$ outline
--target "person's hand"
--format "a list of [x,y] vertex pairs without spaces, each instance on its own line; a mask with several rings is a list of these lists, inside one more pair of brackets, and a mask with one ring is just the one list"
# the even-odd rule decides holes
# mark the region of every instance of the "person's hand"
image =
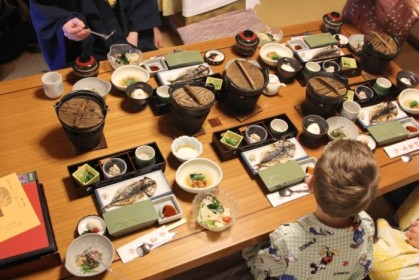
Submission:
[[136,47],[138,46],[138,32],[132,31],[130,31],[126,39],[130,44]]
[[413,221],[415,222],[411,222],[410,225],[409,229],[406,233],[406,237],[408,238],[408,243],[415,247],[415,248],[419,248],[419,221]]
[[85,29],[85,25],[84,22],[77,18],[73,18],[64,24],[62,28],[64,35],[65,36],[69,39],[75,41],[81,41],[87,38],[90,34],[90,29]]
[[154,43],[157,48],[163,48],[164,46],[164,42],[162,34],[159,28],[157,27],[153,27]]

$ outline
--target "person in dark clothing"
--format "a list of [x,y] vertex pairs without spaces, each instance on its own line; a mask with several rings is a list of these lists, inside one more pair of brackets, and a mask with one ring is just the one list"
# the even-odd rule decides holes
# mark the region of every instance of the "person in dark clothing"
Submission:
[[0,64],[7,63],[15,59],[26,50],[33,52],[36,51],[36,46],[37,40],[35,31],[31,23],[29,15],[29,5],[28,1],[20,0],[12,1],[14,0],[0,0]]
[[[30,0],[30,8],[32,19],[38,38],[39,44],[48,65],[51,70],[69,67],[77,57],[83,54],[94,56],[97,60],[104,60],[112,44],[130,44],[143,51],[151,51],[163,46],[160,30],[161,20],[156,0],[92,0],[88,1],[78,0],[67,1],[37,0]],[[92,34],[91,30],[99,33],[108,34],[115,30],[114,34],[107,40]]]

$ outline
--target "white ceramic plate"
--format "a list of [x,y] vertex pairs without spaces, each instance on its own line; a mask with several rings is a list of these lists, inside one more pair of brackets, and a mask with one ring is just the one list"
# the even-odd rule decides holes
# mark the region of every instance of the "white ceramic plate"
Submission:
[[[297,57],[298,57],[301,62],[307,62],[312,60],[314,56],[329,48],[329,46],[324,47],[306,50],[300,50],[295,52]],[[344,55],[343,51],[339,48],[336,45],[336,49],[337,47],[339,51],[339,56],[343,56]]]
[[[408,117],[410,118],[406,118],[398,121],[406,128],[406,129],[409,133],[408,138],[411,138],[419,135],[419,125],[416,120],[412,117]],[[410,126],[414,128],[416,128],[416,132],[412,132],[406,127]]]
[[[258,165],[261,159],[263,152],[270,148],[271,143],[264,146],[249,150],[240,153],[240,155],[244,160],[246,164],[248,169],[254,174],[252,175],[256,175],[259,170],[264,169],[262,168],[258,169]],[[286,139],[295,144],[296,148],[294,156],[292,159],[297,160],[303,159],[308,157],[307,153],[305,151],[295,137]]]
[[206,63],[202,63],[202,64],[184,67],[165,71],[159,72],[156,73],[156,77],[157,77],[160,83],[160,85],[171,85],[173,80],[177,79],[178,77],[187,72],[196,68],[200,65],[204,65],[209,68],[209,72],[208,76],[213,74],[213,72],[210,66]]
[[[372,111],[378,104],[370,106],[361,108],[360,113],[357,119],[361,125],[365,128],[376,124],[371,124],[369,118],[370,120],[370,114]],[[407,117],[407,114],[402,110],[396,100],[391,102],[396,105],[398,109],[398,113],[396,117],[388,121],[392,121],[402,119]]]
[[[158,198],[171,193],[171,189],[162,171],[163,170],[157,170],[152,172],[139,176],[119,182],[100,188],[96,188],[94,191],[100,207],[103,207],[111,202],[118,189],[136,182],[145,177],[148,177],[156,182],[157,188],[154,194],[151,198],[152,199]],[[119,208],[118,206],[113,206],[106,209],[101,210],[105,212],[113,210]],[[146,199],[148,199],[147,195],[144,195],[139,201]]]
[[375,140],[370,135],[364,134],[359,134],[356,140],[357,140],[367,145],[372,151],[375,150],[375,149],[377,145]]

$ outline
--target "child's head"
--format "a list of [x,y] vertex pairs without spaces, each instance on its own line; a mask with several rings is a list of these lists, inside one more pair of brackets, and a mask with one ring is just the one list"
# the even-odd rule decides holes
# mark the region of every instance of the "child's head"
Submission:
[[325,213],[333,217],[342,218],[353,217],[361,211],[366,210],[375,196],[379,180],[379,169],[374,156],[367,146],[359,141],[351,140],[336,140],[328,145],[323,154],[318,160],[315,166],[312,183],[314,193],[318,205]]

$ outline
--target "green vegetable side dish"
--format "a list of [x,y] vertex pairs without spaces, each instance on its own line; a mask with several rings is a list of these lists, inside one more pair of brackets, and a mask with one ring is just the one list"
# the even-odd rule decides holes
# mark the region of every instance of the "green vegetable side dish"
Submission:
[[95,175],[90,172],[86,170],[85,170],[77,177],[79,178],[81,182],[86,183],[90,181],[92,179],[93,179],[94,176]]
[[192,173],[194,174],[190,174],[190,177],[191,181],[195,181],[200,180],[200,181],[205,180],[205,175],[200,173]]
[[343,139],[347,138],[347,136],[345,132],[343,131],[342,127],[338,127],[340,128],[337,128],[331,131],[331,136],[337,139]]
[[118,55],[115,59],[115,62],[119,64],[123,64],[125,65],[129,64],[129,61],[127,57],[126,56],[126,52],[121,53],[119,56]]
[[231,138],[227,138],[226,137],[225,142],[233,146],[235,146],[240,142],[238,141],[240,140]]
[[414,100],[415,101],[410,101],[409,104],[410,109],[411,108],[415,108],[419,103],[418,101]]

